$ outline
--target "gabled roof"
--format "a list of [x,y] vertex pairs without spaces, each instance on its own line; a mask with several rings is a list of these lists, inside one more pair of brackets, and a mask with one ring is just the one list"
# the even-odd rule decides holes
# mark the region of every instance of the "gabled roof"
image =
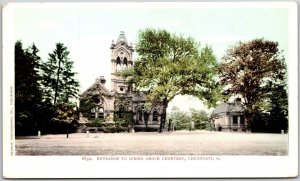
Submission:
[[101,93],[107,96],[113,96],[113,93],[108,90],[105,86],[106,85],[102,84],[100,79],[98,77],[95,82],[85,91],[79,96],[81,97],[85,97],[87,95],[95,94],[99,94]]
[[243,106],[241,104],[231,103],[225,102],[220,104],[213,110],[212,115],[215,115],[223,113],[228,113],[239,112],[243,112],[244,110]]
[[228,112],[228,103],[224,103],[226,102],[220,104],[213,110],[212,115],[221,113],[225,113]]

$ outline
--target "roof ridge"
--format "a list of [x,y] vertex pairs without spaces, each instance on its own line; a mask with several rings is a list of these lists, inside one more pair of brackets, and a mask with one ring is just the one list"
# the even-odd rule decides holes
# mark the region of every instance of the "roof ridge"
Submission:
[[86,96],[88,94],[92,91],[93,91],[93,88],[97,88],[97,86],[100,86],[100,89],[107,95],[112,95],[112,93],[106,88],[104,84],[103,84],[99,81],[96,79],[94,83],[81,94],[81,96]]

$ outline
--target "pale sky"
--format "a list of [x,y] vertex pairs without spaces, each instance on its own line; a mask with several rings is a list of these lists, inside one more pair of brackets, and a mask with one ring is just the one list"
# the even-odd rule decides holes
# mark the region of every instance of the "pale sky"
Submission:
[[[264,38],[268,40],[279,42],[279,48],[284,51],[285,57],[288,53],[288,9],[283,7],[271,8],[266,6],[254,7],[245,6],[237,7],[225,6],[223,7],[217,6],[204,7],[200,4],[186,3],[182,5],[169,3],[165,4],[143,3],[109,3],[87,4],[62,6],[61,4],[51,4],[42,3],[34,6],[26,4],[15,8],[15,19],[14,30],[15,40],[22,40],[24,49],[33,43],[40,49],[39,55],[44,62],[48,57],[48,53],[52,52],[57,42],[61,42],[65,44],[70,52],[70,59],[74,61],[75,71],[78,72],[77,78],[81,84],[80,91],[81,93],[87,89],[94,82],[96,78],[102,75],[107,79],[107,88],[110,88],[110,73],[111,66],[110,47],[112,40],[116,41],[121,31],[124,31],[128,42],[135,44],[139,31],[148,27],[155,28],[165,29],[169,32],[193,37],[197,41],[203,46],[210,45],[219,61],[225,54],[227,49],[239,41],[248,41],[257,38]],[[182,110],[187,111],[191,108],[201,109],[205,109],[201,102],[189,96],[190,97],[179,97],[173,100],[167,109],[171,109],[174,104],[184,106],[179,106]]]

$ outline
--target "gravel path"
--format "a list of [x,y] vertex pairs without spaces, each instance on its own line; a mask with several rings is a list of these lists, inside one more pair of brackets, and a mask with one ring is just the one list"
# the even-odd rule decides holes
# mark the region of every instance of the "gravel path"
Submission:
[[34,137],[24,137],[16,139],[16,155],[284,155],[288,154],[288,134],[238,133],[215,132],[201,131],[178,131],[176,132],[154,133],[147,133],[143,132],[135,133],[116,133],[112,134],[106,133],[89,133],[89,137],[83,133],[70,134],[68,139],[65,135],[45,135],[38,139]]

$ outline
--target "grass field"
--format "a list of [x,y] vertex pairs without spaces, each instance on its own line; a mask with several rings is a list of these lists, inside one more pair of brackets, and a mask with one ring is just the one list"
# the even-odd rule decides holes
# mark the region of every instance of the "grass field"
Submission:
[[243,133],[209,132],[207,131],[178,131],[176,132],[154,133],[147,132],[131,133],[89,133],[89,135],[82,133],[70,134],[68,139],[65,135],[44,135],[38,139],[34,137],[27,137],[17,138],[15,142],[16,146],[16,155],[284,155],[288,154],[288,134]]

